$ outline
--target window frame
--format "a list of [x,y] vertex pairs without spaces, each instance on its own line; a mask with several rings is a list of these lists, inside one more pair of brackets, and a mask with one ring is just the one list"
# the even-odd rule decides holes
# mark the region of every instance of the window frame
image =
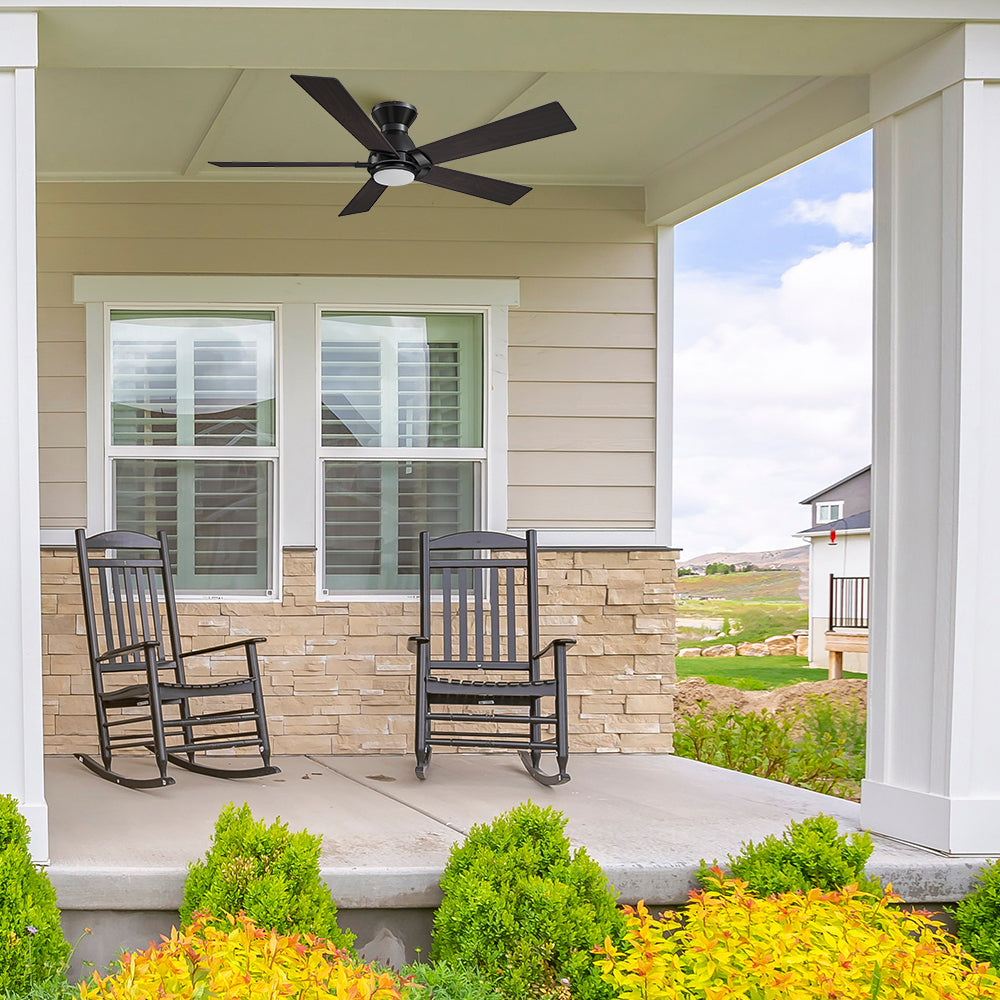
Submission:
[[[271,466],[272,493],[268,513],[269,523],[273,529],[267,564],[268,584],[263,593],[250,593],[238,590],[217,592],[187,590],[177,595],[179,600],[196,601],[231,600],[241,602],[269,602],[280,600],[281,574],[279,539],[279,493],[280,471],[279,457],[282,429],[282,407],[281,402],[282,308],[280,303],[255,303],[249,307],[246,303],[196,302],[149,303],[145,302],[104,302],[102,319],[103,337],[102,360],[103,366],[102,393],[103,525],[110,527],[115,523],[114,461],[121,459],[210,460],[240,459],[265,462]],[[248,310],[273,312],[274,444],[267,446],[233,446],[165,445],[151,446],[113,444],[112,398],[113,394],[111,314],[115,311],[161,310],[165,312],[187,310],[207,313]]]
[[[506,508],[502,528],[491,524],[489,516],[490,500],[489,478],[491,469],[496,463],[490,452],[491,426],[495,419],[489,399],[493,380],[491,376],[491,335],[492,309],[487,306],[369,306],[316,304],[315,408],[316,506],[316,548],[317,602],[411,600],[420,599],[416,591],[360,590],[331,591],[326,588],[325,557],[324,464],[329,461],[352,459],[361,462],[395,462],[409,460],[422,462],[445,461],[467,462],[477,468],[473,502],[478,519],[477,530],[506,531]],[[482,319],[482,337],[480,417],[483,443],[477,447],[348,447],[324,446],[322,442],[322,316],[324,312],[391,315],[404,313],[480,315]],[[506,445],[502,459],[506,468]]]
[[[816,511],[815,518],[816,525],[823,525],[832,523],[838,520],[842,520],[844,516],[844,500],[827,501],[817,501],[815,507]],[[836,512],[833,516],[823,519],[820,516],[820,511],[822,507],[836,508]]]
[[[108,455],[110,409],[105,398],[110,389],[108,320],[111,308],[192,309],[231,308],[275,310],[276,446],[272,552],[273,596],[178,594],[178,601],[225,600],[231,603],[280,602],[282,598],[282,554],[285,549],[314,549],[317,554],[315,579],[317,602],[386,601],[387,591],[323,594],[320,552],[320,505],[318,391],[315,399],[305,399],[300,387],[318,383],[319,314],[322,310],[388,312],[484,312],[483,386],[485,466],[481,479],[480,526],[486,530],[507,531],[508,432],[508,309],[520,304],[520,281],[515,278],[430,278],[209,275],[75,275],[73,301],[85,307],[87,338],[87,532],[105,531],[110,523],[111,485]],[[315,489],[294,488],[311,469]],[[401,600],[397,593],[387,599]]]

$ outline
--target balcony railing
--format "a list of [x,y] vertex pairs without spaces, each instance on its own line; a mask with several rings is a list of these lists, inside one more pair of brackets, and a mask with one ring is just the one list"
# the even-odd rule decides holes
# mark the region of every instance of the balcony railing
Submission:
[[868,629],[869,577],[840,577],[830,574],[829,585],[829,630],[834,631],[839,628]]

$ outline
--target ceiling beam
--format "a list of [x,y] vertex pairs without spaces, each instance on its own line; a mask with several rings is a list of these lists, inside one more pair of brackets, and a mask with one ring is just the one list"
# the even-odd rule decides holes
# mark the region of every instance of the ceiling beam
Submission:
[[198,145],[190,156],[182,172],[185,177],[195,176],[203,170],[212,151],[216,138],[224,131],[226,126],[232,119],[236,110],[242,102],[250,85],[249,75],[245,71],[241,70],[237,72],[233,83],[211,120]]
[[646,180],[646,222],[651,225],[675,225],[865,131],[869,126],[867,77],[846,77],[814,80],[659,169]]

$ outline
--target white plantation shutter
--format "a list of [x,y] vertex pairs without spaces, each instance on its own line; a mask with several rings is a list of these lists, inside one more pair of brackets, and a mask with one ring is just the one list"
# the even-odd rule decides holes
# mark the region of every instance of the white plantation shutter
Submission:
[[[324,493],[324,580],[327,590],[413,590],[417,584],[417,536],[425,527],[436,534],[477,527],[479,493],[485,456],[482,445],[482,380],[483,328],[480,314],[376,315],[323,313],[321,345],[321,433]],[[350,456],[343,449],[367,449],[365,457]]]
[[274,449],[276,438],[274,399],[274,315],[272,311],[217,310],[111,310],[111,457],[114,526],[152,534],[164,529],[170,538],[178,590],[199,593],[268,593],[273,551]]
[[111,361],[113,375],[112,426],[112,442],[117,445],[177,445],[177,343],[172,340],[140,340],[124,337],[113,341]]
[[382,346],[378,341],[354,342],[339,339],[322,342],[321,385],[322,400],[321,433],[323,446],[380,446],[381,440],[383,397],[382,374],[383,369]]

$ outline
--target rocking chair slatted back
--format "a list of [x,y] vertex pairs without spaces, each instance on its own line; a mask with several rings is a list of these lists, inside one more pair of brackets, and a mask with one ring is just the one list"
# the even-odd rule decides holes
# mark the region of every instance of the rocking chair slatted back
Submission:
[[[156,642],[156,658],[159,665],[173,669],[177,680],[183,681],[183,669],[174,656],[174,650],[180,648],[178,628],[175,615],[170,568],[159,558],[93,557],[84,552],[84,564],[92,581],[91,589],[84,591],[84,610],[88,620],[88,639],[91,643],[90,655],[100,657],[110,650],[120,649],[151,641]],[[133,648],[128,652],[111,657],[104,662],[105,672],[145,670],[145,656],[142,648]],[[118,544],[123,547],[129,539],[136,544],[135,533],[106,533],[119,535]],[[163,625],[164,618],[167,623],[166,643]],[[104,628],[97,628],[98,620]]]

